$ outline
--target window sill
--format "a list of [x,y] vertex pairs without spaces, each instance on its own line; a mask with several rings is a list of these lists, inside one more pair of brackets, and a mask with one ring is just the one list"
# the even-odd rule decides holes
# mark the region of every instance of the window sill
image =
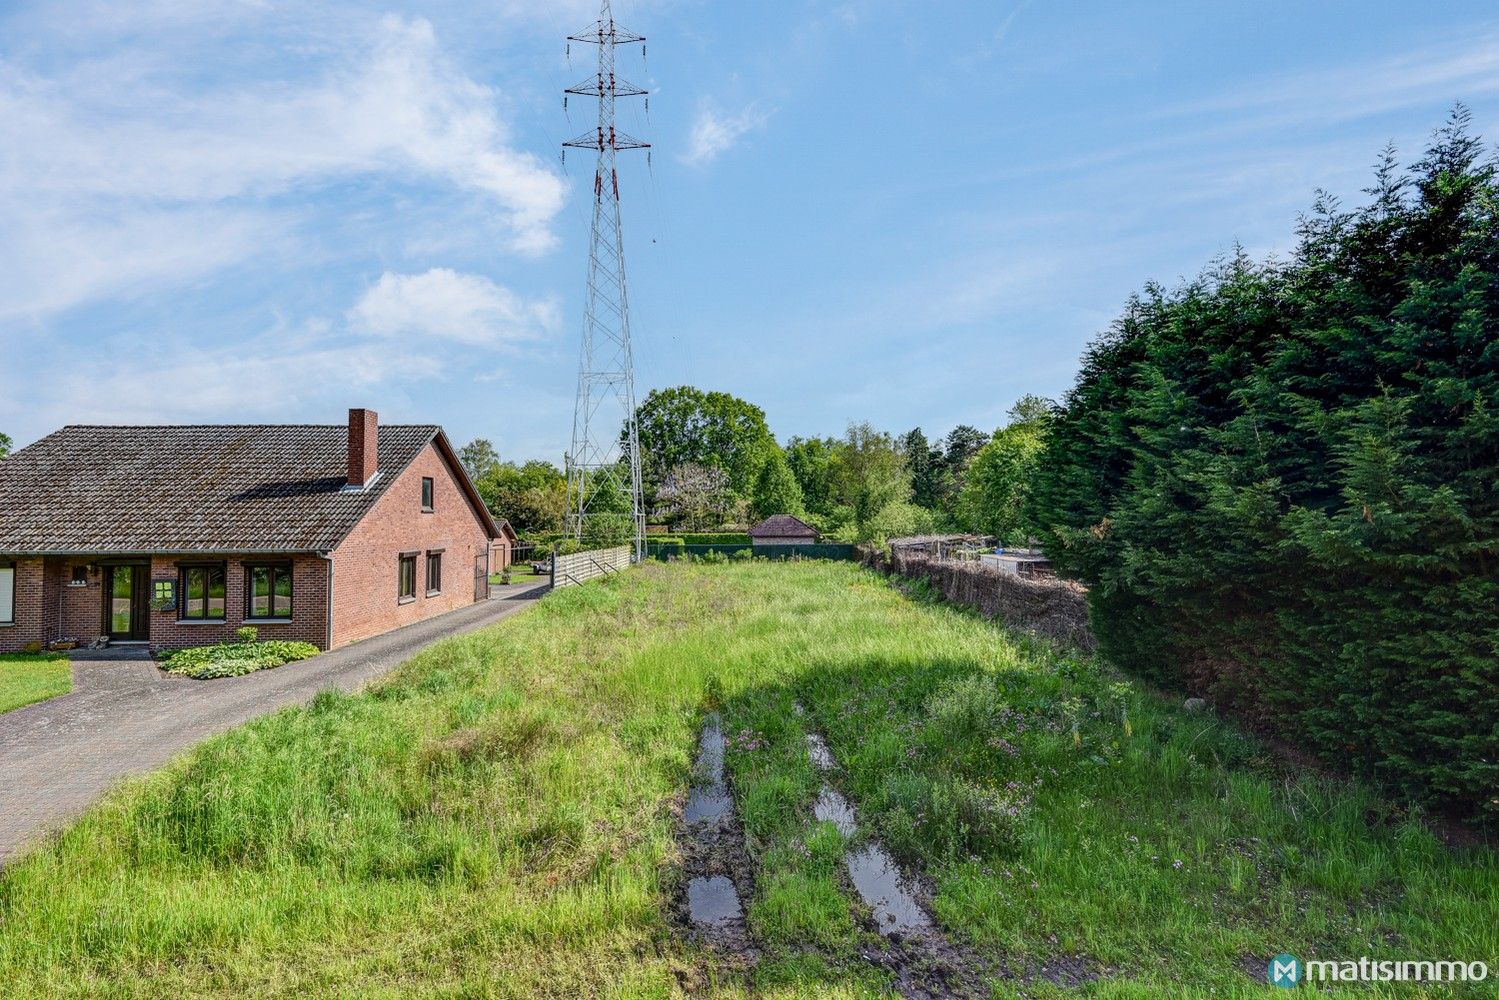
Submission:
[[421,509],[421,513],[428,514],[435,513],[435,508],[429,507],[425,507]]
[[439,596],[443,593],[439,590],[428,590],[425,595],[427,598],[431,598]]
[[293,623],[293,619],[289,617],[270,617],[266,618],[247,618],[243,620],[245,624],[250,625],[273,624],[289,624]]
[[413,603],[416,601],[415,595],[398,598],[398,605],[403,605]]
[[223,626],[227,624],[226,619],[178,619],[174,624],[181,625],[197,626],[204,625]]
[[5,629],[17,627],[15,622],[0,622],[0,629]]

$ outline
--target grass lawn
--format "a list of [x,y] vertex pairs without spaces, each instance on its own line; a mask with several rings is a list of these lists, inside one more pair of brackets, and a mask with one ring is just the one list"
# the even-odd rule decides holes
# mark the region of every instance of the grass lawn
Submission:
[[0,654],[0,713],[29,704],[68,693],[71,689],[71,671],[68,657],[54,654]]
[[[533,573],[532,569],[528,563],[516,563],[511,566],[510,570],[513,583],[538,582],[549,579],[549,573]],[[490,576],[490,584],[497,586],[501,584],[501,575],[497,573]]]
[[[116,794],[64,834],[0,875],[0,980],[12,996],[706,997],[815,997],[823,1000],[890,995],[885,975],[860,956],[873,937],[837,875],[843,835],[809,817],[820,779],[805,751],[804,732],[818,729],[844,766],[836,778],[869,832],[929,878],[937,920],[970,953],[1021,969],[1065,959],[1100,976],[1075,988],[1002,980],[994,996],[1185,997],[1279,995],[1246,972],[1271,955],[1499,960],[1499,863],[1491,850],[1443,848],[1420,821],[1349,785],[1288,770],[1237,730],[1152,697],[1085,657],[1053,653],[969,615],[902,593],[853,564],[649,564],[608,580],[552,593],[525,615],[430,648],[368,694],[322,694],[309,708],[284,711],[223,735]],[[726,974],[684,940],[669,914],[680,888],[677,821],[702,718],[717,709],[731,738],[727,766],[757,876],[747,916],[763,955],[752,971]],[[1414,986],[1349,991],[1358,997],[1417,996]]]

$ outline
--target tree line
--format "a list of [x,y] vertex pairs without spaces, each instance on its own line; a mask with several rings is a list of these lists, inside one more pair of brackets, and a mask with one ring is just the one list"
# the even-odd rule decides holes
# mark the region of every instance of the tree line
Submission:
[[[961,425],[933,442],[918,428],[899,434],[882,431],[867,422],[851,423],[842,436],[776,439],[761,408],[729,394],[682,386],[652,391],[637,408],[645,507],[651,520],[676,531],[702,532],[745,527],[772,514],[788,513],[802,518],[831,540],[858,542],[943,531],[974,531],[1018,542],[1033,534],[1024,500],[1052,412],[1047,401],[1028,396],[1013,408],[1007,425],[989,433]],[[502,463],[489,442],[480,439],[464,447],[459,454],[488,506],[523,533],[544,534],[560,531],[567,503],[564,471],[548,462]]]

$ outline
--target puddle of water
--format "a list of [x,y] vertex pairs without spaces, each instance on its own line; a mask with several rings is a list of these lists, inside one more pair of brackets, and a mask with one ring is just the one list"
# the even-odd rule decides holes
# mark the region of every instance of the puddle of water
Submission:
[[709,926],[726,924],[742,918],[743,912],[737,892],[732,882],[723,876],[693,878],[689,883],[687,893],[690,916],[695,923]]
[[729,796],[724,792],[701,787],[696,787],[691,790],[684,812],[685,821],[689,824],[719,820],[727,814],[730,804]]
[[892,858],[878,844],[869,844],[858,851],[847,854],[845,861],[850,877],[861,897],[872,911],[880,933],[888,935],[897,932],[907,932],[929,927],[930,920],[911,894],[903,885],[900,874]]
[[700,737],[697,769],[702,783],[694,786],[690,791],[683,818],[689,823],[717,821],[729,813],[730,801],[725,784],[724,767],[725,740],[722,730],[720,717],[715,712],[707,717]]
[[814,766],[820,771],[825,772],[835,770],[838,766],[836,760],[820,734],[808,732],[806,738],[809,758]]
[[716,713],[711,713],[706,717],[700,737],[698,767],[706,782],[713,787],[721,787],[724,781],[724,768],[725,738],[722,731],[721,717]]
[[827,786],[823,786],[813,807],[814,817],[819,821],[832,822],[843,836],[848,837],[857,832],[857,823],[852,806],[839,792]]

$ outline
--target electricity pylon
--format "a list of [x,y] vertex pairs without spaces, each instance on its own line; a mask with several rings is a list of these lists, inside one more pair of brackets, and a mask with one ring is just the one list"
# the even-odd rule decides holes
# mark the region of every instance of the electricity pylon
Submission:
[[567,457],[568,491],[566,530],[580,542],[591,520],[630,515],[636,561],[644,557],[645,530],[624,249],[622,239],[617,155],[620,150],[650,149],[649,145],[618,131],[615,122],[616,99],[645,95],[647,91],[618,79],[614,68],[617,46],[644,43],[645,38],[615,25],[610,0],[602,0],[599,20],[567,41],[598,46],[598,74],[565,92],[598,99],[597,128],[566,143],[564,147],[595,150],[597,155],[586,305],[571,449]]

